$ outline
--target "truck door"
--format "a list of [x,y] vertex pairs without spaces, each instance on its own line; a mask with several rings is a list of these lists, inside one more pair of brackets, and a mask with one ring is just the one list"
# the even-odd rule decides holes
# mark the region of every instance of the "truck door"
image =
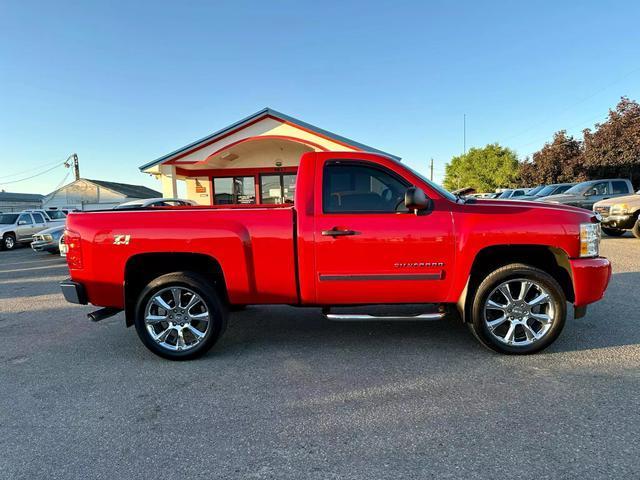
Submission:
[[31,239],[31,235],[33,234],[33,219],[29,213],[24,213],[19,216],[16,227],[16,237],[19,241],[23,242]]
[[373,162],[357,160],[328,160],[322,167],[321,178],[316,185],[322,189],[322,201],[316,203],[315,241],[316,255],[316,295],[318,303],[325,305],[387,303],[427,303],[444,301],[448,293],[453,265],[454,247],[452,217],[443,200],[424,214],[417,215],[404,208],[404,193],[412,184],[392,170]]

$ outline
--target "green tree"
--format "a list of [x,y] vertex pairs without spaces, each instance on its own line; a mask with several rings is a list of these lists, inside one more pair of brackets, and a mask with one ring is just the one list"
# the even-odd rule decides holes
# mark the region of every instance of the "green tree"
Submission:
[[465,187],[471,187],[483,192],[493,191],[497,188],[515,186],[518,180],[519,164],[515,152],[494,142],[482,148],[471,148],[466,154],[455,157],[446,165],[443,185],[450,190],[454,190]]

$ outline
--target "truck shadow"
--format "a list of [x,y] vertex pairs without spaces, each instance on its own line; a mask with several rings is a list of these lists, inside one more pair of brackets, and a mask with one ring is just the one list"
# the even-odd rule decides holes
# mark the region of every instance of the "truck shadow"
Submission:
[[[214,350],[214,354],[223,356],[240,352],[262,351],[281,348],[300,349],[332,348],[367,349],[373,347],[380,352],[402,348],[405,353],[411,350],[418,353],[426,349],[469,354],[476,352],[487,353],[477,343],[465,326],[454,320],[444,320],[429,322],[332,322],[325,319],[318,308],[299,308],[280,306],[256,306],[232,314],[226,335]],[[640,316],[637,303],[632,294],[640,283],[640,272],[626,272],[614,274],[604,300],[589,307],[586,318],[574,319],[570,311],[565,328],[558,340],[542,354],[548,354],[634,345],[640,344],[640,329],[636,328]]]

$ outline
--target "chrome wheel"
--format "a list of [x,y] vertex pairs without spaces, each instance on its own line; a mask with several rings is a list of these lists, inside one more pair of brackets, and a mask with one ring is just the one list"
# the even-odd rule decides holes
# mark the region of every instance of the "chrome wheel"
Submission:
[[553,299],[549,292],[540,284],[532,280],[521,278],[506,281],[497,286],[488,296],[484,306],[484,321],[489,333],[501,343],[512,346],[527,346],[542,340],[552,327],[556,318],[555,308]]
[[156,292],[147,302],[144,319],[146,330],[154,341],[163,348],[173,351],[186,351],[194,348],[203,340],[210,328],[209,310],[202,298],[191,289],[183,287],[169,287]]
[[4,239],[5,248],[9,250],[14,248],[15,246],[15,242],[14,238],[10,235],[7,235]]

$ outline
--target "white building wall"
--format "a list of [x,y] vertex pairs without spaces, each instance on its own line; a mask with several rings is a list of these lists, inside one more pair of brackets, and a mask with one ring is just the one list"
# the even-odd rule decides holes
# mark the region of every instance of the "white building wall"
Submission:
[[125,201],[132,200],[125,197],[125,196],[97,186],[90,182],[80,179],[69,184],[54,192],[46,197],[43,202],[43,209],[55,207],[59,209],[77,209],[81,210],[103,208],[99,205],[109,208]]

